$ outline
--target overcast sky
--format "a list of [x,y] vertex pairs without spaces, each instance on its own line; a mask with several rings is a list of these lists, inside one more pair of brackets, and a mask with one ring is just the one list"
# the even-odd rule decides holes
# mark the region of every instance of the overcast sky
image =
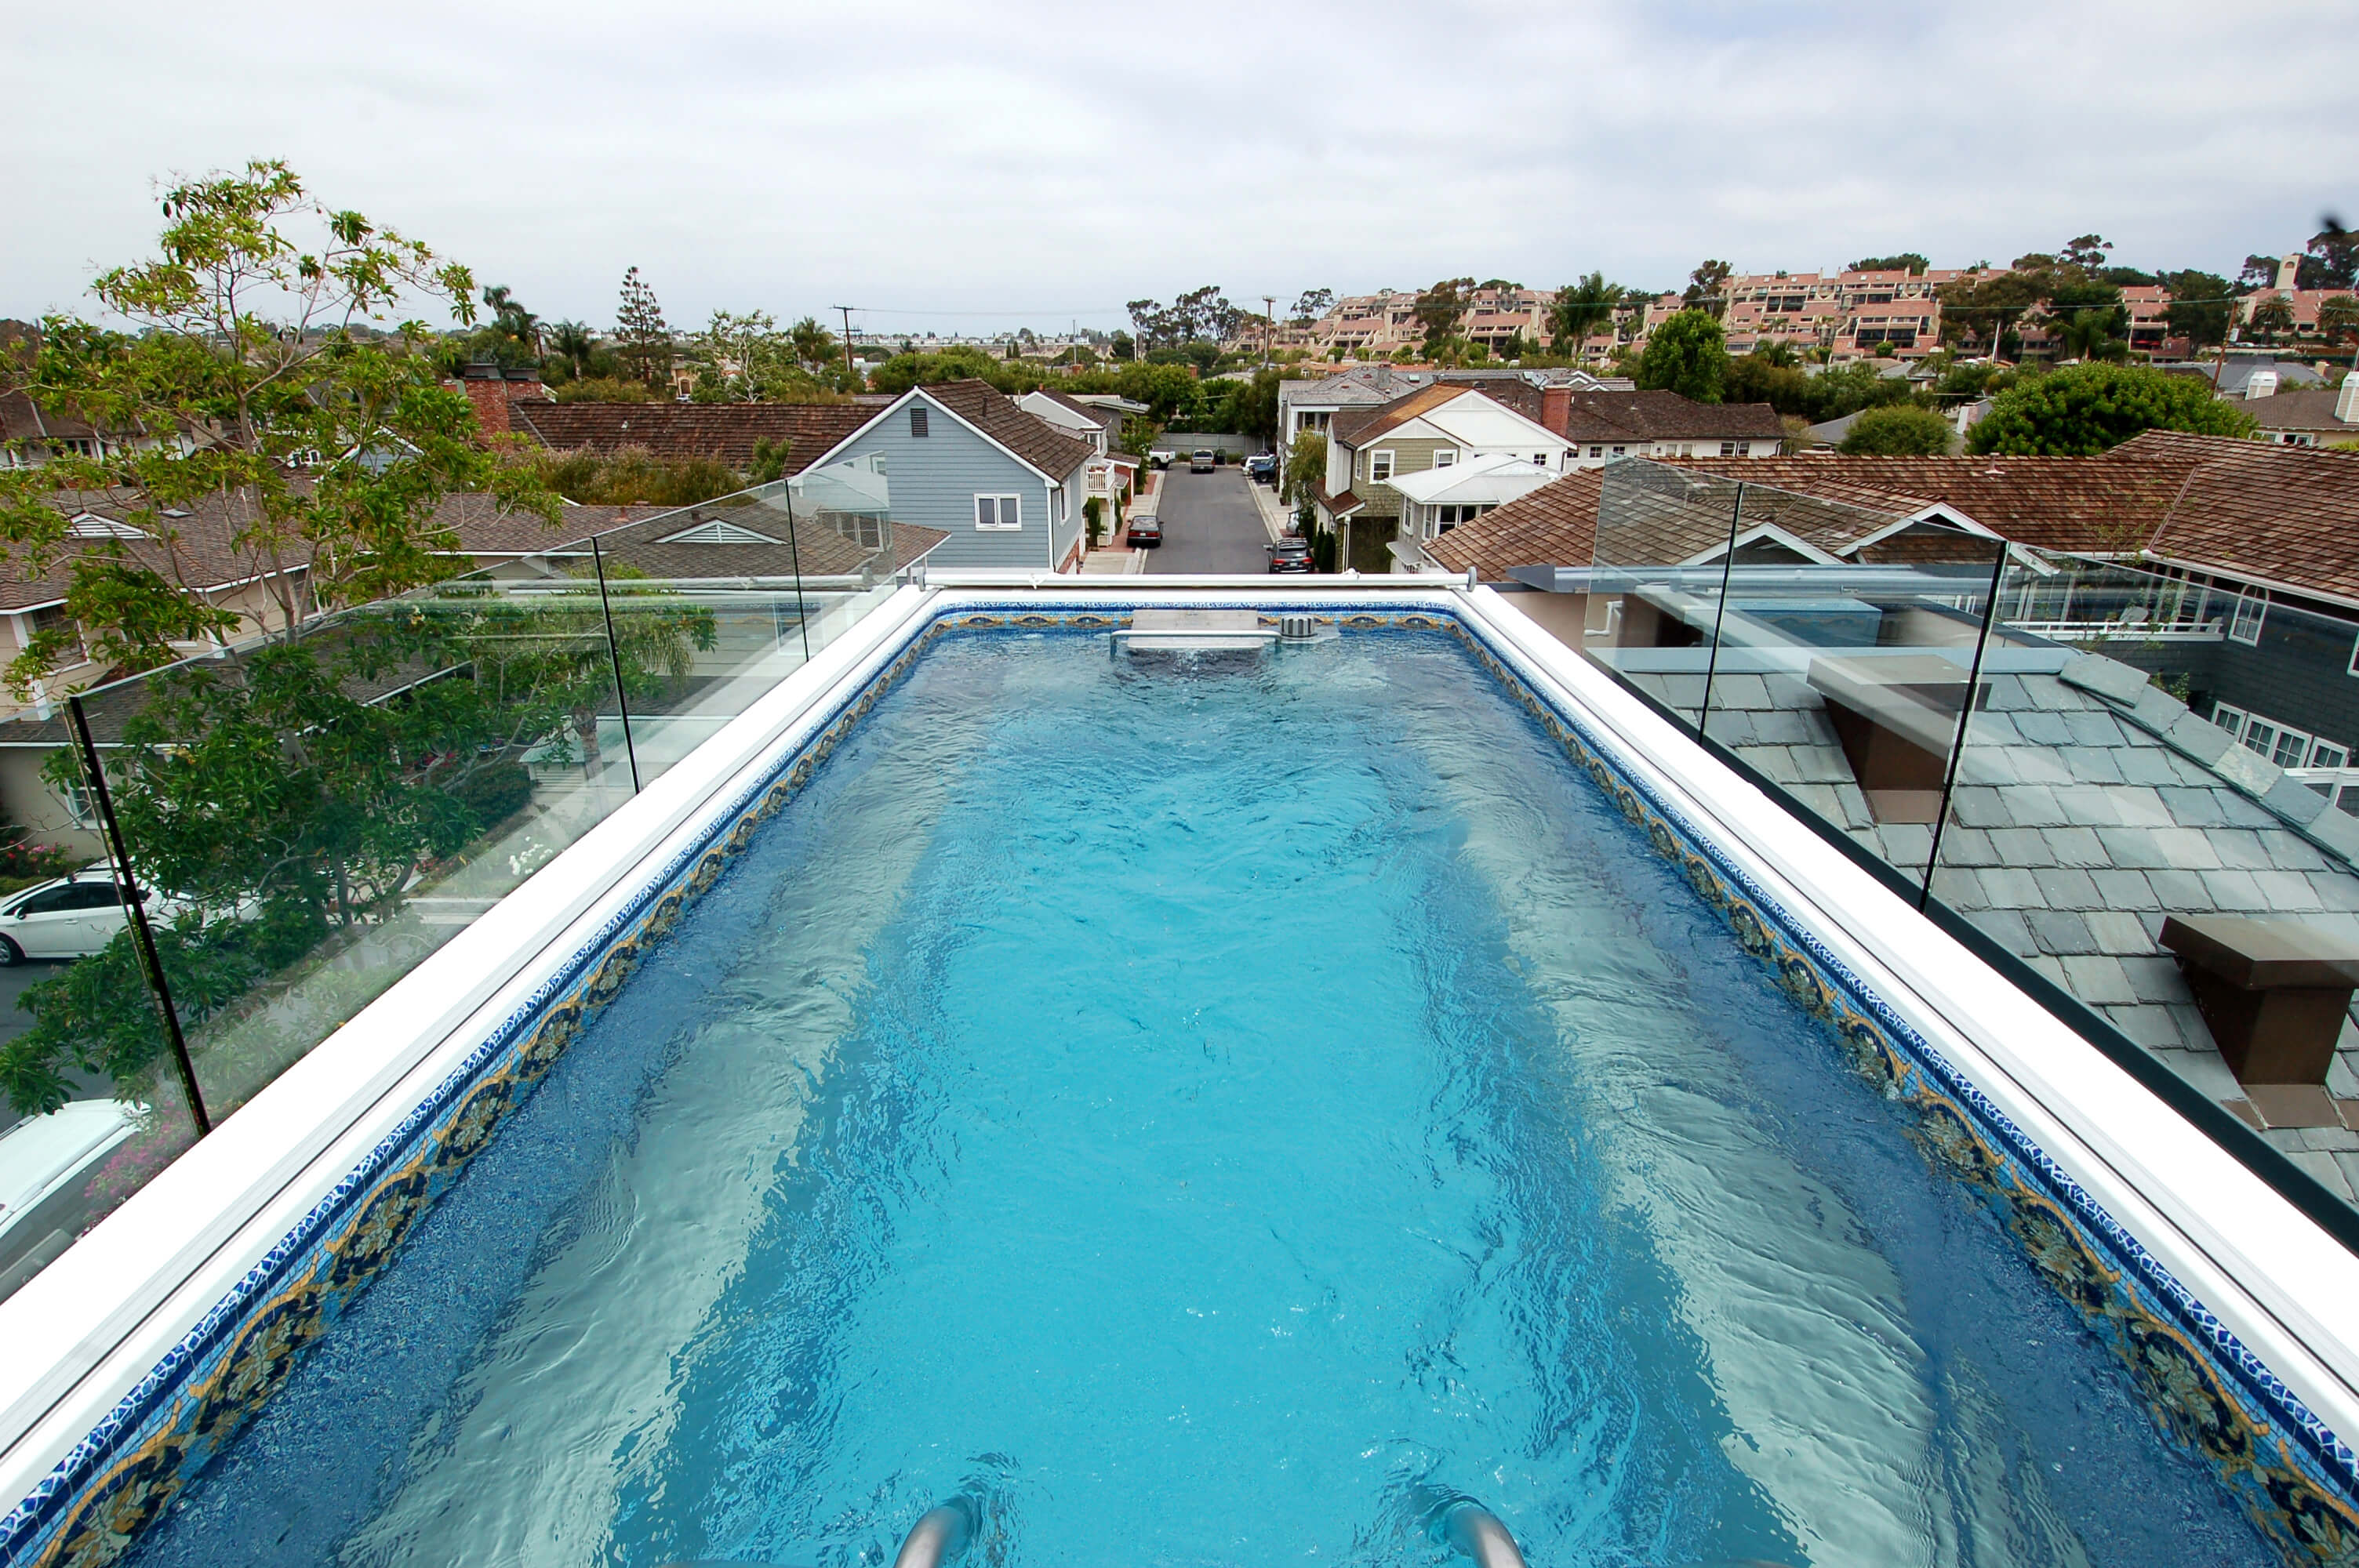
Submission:
[[792,317],[847,303],[881,331],[1119,324],[1124,302],[1216,282],[1238,303],[1322,285],[1348,294],[1464,273],[1551,287],[1593,268],[1625,283],[1674,287],[1707,254],[1751,270],[1808,270],[1908,248],[1947,266],[2008,258],[2094,229],[2130,264],[2235,270],[2247,252],[2299,248],[2324,211],[2359,213],[2359,31],[2350,4],[1975,0],[1975,4],[1400,3],[1156,5],[928,0],[671,0],[218,5],[95,0],[9,29],[0,54],[0,114],[16,152],[0,168],[0,316],[89,308],[82,291],[96,269],[147,253],[158,180],[271,156],[289,160],[319,196],[420,237],[547,317],[610,323],[624,267],[637,264],[679,328],[719,307]]

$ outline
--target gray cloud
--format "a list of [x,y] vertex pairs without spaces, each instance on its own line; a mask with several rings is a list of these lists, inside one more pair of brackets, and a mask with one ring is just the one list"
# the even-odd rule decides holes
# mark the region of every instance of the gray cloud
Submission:
[[[2234,268],[2246,252],[2299,245],[2322,208],[2359,211],[2358,40],[2341,5],[2265,2],[2244,7],[1993,0],[1969,7],[1832,4],[1209,4],[1174,12],[1078,5],[814,4],[239,5],[194,22],[187,8],[125,0],[78,11],[75,26],[17,30],[0,63],[0,96],[17,132],[0,230],[0,314],[76,308],[95,268],[143,254],[157,223],[150,180],[274,155],[292,161],[321,195],[419,235],[549,315],[609,320],[622,269],[639,265],[679,325],[723,307],[797,315],[848,301],[886,330],[1115,321],[1122,300],[1219,281],[1238,299],[1324,285],[1349,292],[1466,271],[1549,286],[1582,270],[1668,286],[1707,254],[1749,267],[1808,269],[1887,249],[1919,248],[1947,265],[2007,257],[2096,229],[2131,263]],[[2267,87],[2221,67],[2266,48]]]

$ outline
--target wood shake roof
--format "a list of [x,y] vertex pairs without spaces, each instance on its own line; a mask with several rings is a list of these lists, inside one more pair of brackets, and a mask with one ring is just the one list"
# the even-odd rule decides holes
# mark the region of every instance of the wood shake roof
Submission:
[[554,449],[613,450],[636,445],[663,459],[713,459],[740,470],[753,462],[756,442],[788,443],[787,474],[799,472],[875,416],[876,406],[861,403],[804,404],[560,403],[521,399],[509,406],[512,427]]
[[[2004,537],[2036,548],[2094,555],[2142,554],[2359,608],[2359,455],[2157,430],[2095,457],[1800,458],[1680,460],[1678,468],[1898,516],[1944,503]],[[1428,552],[1453,571],[1473,568],[1495,581],[1515,566],[1583,566],[1593,558],[1602,476],[1611,470],[1578,471],[1443,536]]]
[[1048,422],[1018,407],[1013,400],[979,378],[925,384],[917,390],[989,436],[1042,473],[1061,483],[1095,451],[1090,444],[1062,433]]

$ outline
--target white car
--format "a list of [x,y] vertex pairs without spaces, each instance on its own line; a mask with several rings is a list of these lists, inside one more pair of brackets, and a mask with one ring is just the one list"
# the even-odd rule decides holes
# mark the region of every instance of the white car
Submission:
[[[103,950],[128,920],[109,863],[103,862],[0,899],[0,966],[14,965],[28,958],[55,959],[86,957]],[[155,917],[168,919],[179,906],[172,901],[151,897],[143,901]]]
[[63,1250],[85,1222],[87,1203],[77,1195],[79,1181],[137,1130],[140,1108],[106,1099],[72,1101],[51,1114],[25,1118],[0,1133],[0,1297]]

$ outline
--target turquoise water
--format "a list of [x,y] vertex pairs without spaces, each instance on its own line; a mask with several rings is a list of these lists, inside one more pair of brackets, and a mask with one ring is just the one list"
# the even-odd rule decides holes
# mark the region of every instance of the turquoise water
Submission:
[[2128,1381],[1971,1197],[1930,1172],[1904,1129],[1684,885],[1449,638],[1386,633],[1223,664],[1113,659],[1100,638],[961,635],[933,648],[601,1017],[263,1417],[141,1545],[147,1563],[878,1563],[932,1504],[964,1492],[984,1517],[971,1562],[1006,1564],[1439,1563],[1421,1519],[1435,1495],[1473,1496],[1505,1519],[1533,1563],[2220,1563],[2267,1555],[2209,1472],[2165,1449]]

